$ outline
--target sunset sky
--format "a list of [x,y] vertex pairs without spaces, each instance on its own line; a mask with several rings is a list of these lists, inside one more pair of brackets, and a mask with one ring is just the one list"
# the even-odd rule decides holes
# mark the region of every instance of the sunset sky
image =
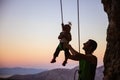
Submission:
[[[0,67],[16,67],[37,68],[45,68],[50,69],[57,68],[72,68],[76,66],[78,66],[78,62],[70,60],[68,60],[68,64],[64,67],[62,65],[63,60],[64,62],[64,55],[63,51],[61,51],[56,63],[55,64],[51,64],[50,62],[53,56],[53,54],[56,48],[59,43],[59,41],[57,38],[59,34],[61,31],[61,23],[60,0],[0,0]],[[81,53],[85,53],[82,49],[84,41],[85,42],[89,39],[93,39],[97,41],[98,45],[97,49],[94,53],[94,55],[96,55],[98,59],[98,66],[102,65],[103,63],[103,58],[106,46],[106,32],[108,23],[107,16],[103,9],[103,5],[101,4],[101,0],[79,0],[80,4],[80,34],[81,38],[80,39]],[[71,32],[72,36],[72,40],[70,43],[78,52],[78,42],[77,13],[77,0],[63,0],[64,23],[68,23],[68,21],[72,21],[72,27]]]

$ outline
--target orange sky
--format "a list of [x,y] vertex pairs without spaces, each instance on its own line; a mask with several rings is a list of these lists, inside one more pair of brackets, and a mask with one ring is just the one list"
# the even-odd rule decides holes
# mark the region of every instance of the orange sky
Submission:
[[[50,64],[50,62],[52,58],[54,52],[57,45],[57,43],[52,45],[53,46],[49,46],[42,44],[38,43],[37,46],[35,42],[32,44],[28,42],[29,43],[23,44],[19,43],[15,43],[15,41],[10,41],[9,43],[9,39],[7,43],[2,43],[2,45],[0,47],[0,67],[19,67],[17,66],[26,67],[37,67],[37,68],[42,66],[43,67],[47,66],[45,65],[51,66],[55,66],[53,65],[59,64],[60,66],[58,67],[62,67],[62,65],[60,65],[64,59],[64,56],[63,51],[61,51],[59,57],[58,56],[56,64]],[[98,58],[98,66],[102,65],[102,62],[105,49],[105,44],[104,46],[102,42],[101,44],[99,44],[97,49],[94,53]],[[75,61],[70,61],[72,60],[68,61],[68,64],[70,64],[66,67],[69,67],[69,65],[77,66],[79,64]],[[72,46],[77,50],[76,44],[75,46],[71,41]],[[81,52],[84,53],[84,52],[81,48]],[[81,43],[81,47],[82,49],[82,45]],[[44,46],[41,46],[42,45]]]

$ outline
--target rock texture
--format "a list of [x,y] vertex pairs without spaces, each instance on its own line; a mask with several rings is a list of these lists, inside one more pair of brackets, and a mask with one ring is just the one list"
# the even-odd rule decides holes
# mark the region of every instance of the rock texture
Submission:
[[104,6],[104,10],[107,14],[108,15],[108,19],[109,23],[107,31],[107,36],[106,41],[107,39],[107,44],[106,51],[104,57],[104,69],[105,67],[104,72],[104,76],[103,80],[120,80],[120,0],[102,0],[103,6]]

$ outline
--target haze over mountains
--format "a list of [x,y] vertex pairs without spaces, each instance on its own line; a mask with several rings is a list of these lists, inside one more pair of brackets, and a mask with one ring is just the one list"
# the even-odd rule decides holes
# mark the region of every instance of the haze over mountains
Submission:
[[45,69],[39,69],[29,68],[25,68],[18,67],[14,68],[0,68],[0,77],[8,77],[14,75],[18,75],[16,74],[21,75],[34,74],[39,73],[43,71],[45,71]]
[[[74,76],[75,76],[75,80],[78,80],[78,74],[74,72],[77,70],[78,70],[78,66],[72,69],[67,69],[61,68],[49,70],[44,71],[34,74],[28,74],[22,75],[24,74],[20,75],[15,75],[8,78],[6,79],[15,80],[74,80]],[[98,67],[96,71],[96,75],[95,80],[102,80],[103,76],[103,66],[99,67]]]

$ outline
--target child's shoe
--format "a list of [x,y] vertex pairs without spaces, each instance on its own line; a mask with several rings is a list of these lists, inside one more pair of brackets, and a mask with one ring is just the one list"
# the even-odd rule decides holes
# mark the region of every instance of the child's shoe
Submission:
[[57,61],[54,59],[52,59],[51,63],[55,63]]
[[67,61],[64,61],[62,64],[64,67],[67,63]]

